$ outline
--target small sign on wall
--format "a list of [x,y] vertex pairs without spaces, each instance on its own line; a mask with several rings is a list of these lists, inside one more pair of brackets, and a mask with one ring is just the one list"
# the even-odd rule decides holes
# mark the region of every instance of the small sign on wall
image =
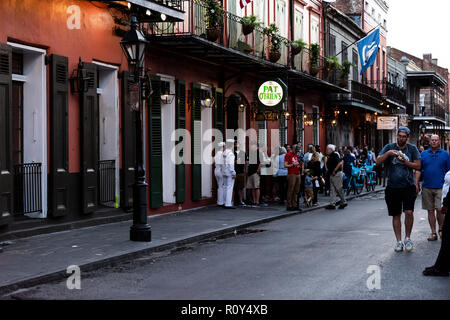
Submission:
[[377,118],[377,130],[394,130],[397,128],[398,124],[398,117],[381,116]]

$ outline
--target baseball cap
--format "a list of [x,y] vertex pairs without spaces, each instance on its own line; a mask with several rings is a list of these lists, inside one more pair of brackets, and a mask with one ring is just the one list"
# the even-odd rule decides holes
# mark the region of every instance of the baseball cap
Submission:
[[398,128],[398,133],[403,132],[407,134],[409,137],[410,133],[410,129],[406,127],[403,126]]

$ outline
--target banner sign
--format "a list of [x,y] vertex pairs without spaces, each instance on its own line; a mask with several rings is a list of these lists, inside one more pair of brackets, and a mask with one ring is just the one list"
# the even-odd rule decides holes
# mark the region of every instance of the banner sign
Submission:
[[381,116],[377,118],[377,130],[393,130],[397,129],[398,123],[398,117],[386,117],[388,116],[381,117]]
[[274,80],[269,80],[264,82],[259,86],[257,94],[258,104],[264,109],[281,110],[285,101],[287,97],[287,87],[279,78]]

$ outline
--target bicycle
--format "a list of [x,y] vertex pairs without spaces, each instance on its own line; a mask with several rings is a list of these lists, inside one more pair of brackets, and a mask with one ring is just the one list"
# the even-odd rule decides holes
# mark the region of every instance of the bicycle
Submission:
[[360,167],[362,168],[355,167],[352,163],[352,174],[349,180],[348,184],[348,188],[346,193],[347,197],[351,192],[353,189],[354,195],[358,194],[359,195],[362,191],[364,187],[365,183],[366,171],[365,167]]
[[377,176],[375,171],[374,170],[375,165],[367,165],[365,166],[367,175],[366,176],[366,189],[368,192],[373,191],[375,191],[375,189],[377,182]]

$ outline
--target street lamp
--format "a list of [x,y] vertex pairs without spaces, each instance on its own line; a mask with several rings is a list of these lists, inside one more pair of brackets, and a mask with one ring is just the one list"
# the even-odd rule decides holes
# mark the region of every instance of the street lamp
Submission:
[[137,21],[135,17],[132,17],[131,28],[124,36],[120,44],[127,58],[130,70],[134,75],[134,81],[137,85],[138,89],[137,101],[132,102],[138,107],[133,109],[135,114],[136,146],[135,183],[133,187],[133,224],[130,229],[130,241],[140,241],[151,242],[151,228],[147,221],[147,185],[145,181],[145,172],[143,164],[142,125],[142,95],[145,90],[144,85],[146,77],[144,77],[145,52],[148,42],[143,34],[137,27]]

